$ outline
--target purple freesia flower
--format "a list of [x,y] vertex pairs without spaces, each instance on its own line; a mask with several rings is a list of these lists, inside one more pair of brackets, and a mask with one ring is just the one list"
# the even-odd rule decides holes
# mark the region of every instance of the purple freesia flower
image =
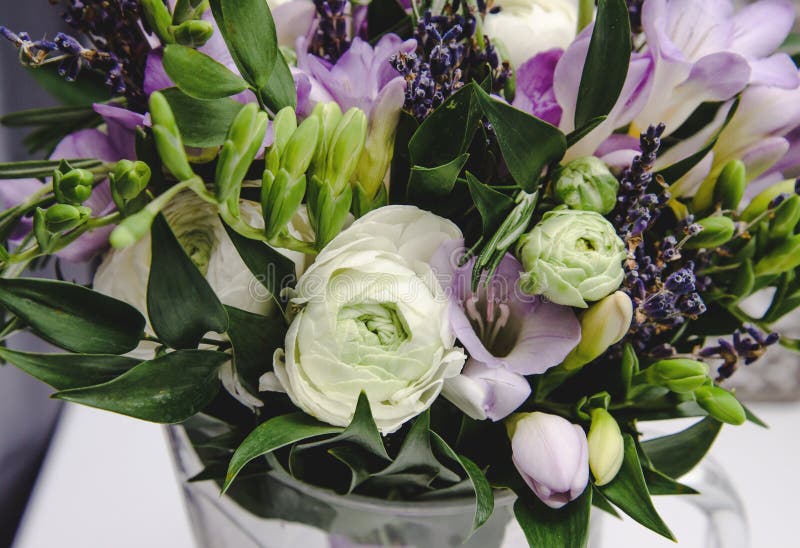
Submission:
[[479,419],[488,418],[499,420],[511,413],[528,397],[531,390],[524,375],[541,374],[561,362],[580,340],[580,325],[571,308],[547,302],[538,297],[526,295],[518,289],[518,282],[523,270],[521,265],[510,253],[504,257],[488,287],[483,282],[475,293],[471,289],[471,274],[475,258],[458,267],[457,262],[464,252],[463,239],[444,243],[432,259],[432,265],[450,298],[450,323],[456,335],[470,355],[462,375],[446,381],[443,393],[469,415]]
[[563,54],[563,50],[557,48],[539,53],[521,65],[516,72],[516,94],[513,102],[513,106],[555,126],[559,125],[561,119],[562,109],[556,98],[553,83],[556,65]]

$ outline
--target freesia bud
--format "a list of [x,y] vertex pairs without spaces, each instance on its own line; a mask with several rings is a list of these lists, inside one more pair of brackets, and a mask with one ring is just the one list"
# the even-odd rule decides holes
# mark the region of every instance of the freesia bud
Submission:
[[151,171],[148,165],[141,161],[120,160],[116,165],[110,177],[113,191],[125,200],[131,200],[137,197],[147,186],[151,177]]
[[[90,171],[83,169],[71,169],[65,161],[60,168],[54,172],[53,181],[53,189],[56,199],[60,203],[65,204],[78,205],[84,202],[91,196],[94,180],[94,176]],[[62,167],[68,170],[63,172]]]
[[731,161],[724,167],[717,180],[714,190],[714,202],[720,204],[722,209],[731,210],[736,210],[744,195],[745,189],[747,185],[746,172],[746,167],[743,161],[737,159]]
[[264,215],[266,236],[272,240],[283,231],[299,207],[305,194],[306,186],[306,179],[305,175],[294,177],[282,168],[275,177],[271,172],[265,171],[262,183],[262,206]]
[[351,207],[353,194],[350,186],[346,185],[339,195],[334,194],[334,190],[331,186],[320,181],[318,177],[313,176],[308,186],[309,196],[308,204],[310,219],[316,235],[316,249],[321,249],[341,231],[346,221]]
[[525,377],[502,368],[491,368],[480,362],[474,360],[470,360],[459,375],[445,380],[442,394],[468,416],[476,420],[490,419],[496,421],[503,419],[512,413],[523,404],[531,392],[530,385]]
[[794,233],[795,228],[800,221],[800,196],[794,194],[781,203],[775,210],[773,219],[771,220],[769,228],[769,235],[772,240],[781,240]]
[[794,193],[795,185],[795,180],[787,180],[770,186],[756,196],[744,210],[741,215],[742,221],[751,222],[768,210],[769,206],[776,197],[782,194],[790,195]]
[[67,204],[55,204],[46,210],[44,219],[48,230],[53,233],[65,232],[75,228],[85,222],[91,214],[91,210],[83,206],[75,206]]
[[278,149],[281,153],[289,140],[298,127],[295,111],[292,107],[285,107],[276,114],[272,124],[274,138],[272,147]]
[[118,225],[114,228],[109,237],[109,241],[112,246],[117,249],[122,249],[134,244],[150,231],[152,224],[155,219],[156,213],[146,208],[126,218]]
[[506,424],[511,440],[513,463],[526,483],[543,503],[552,508],[560,508],[581,495],[587,486],[589,473],[588,446],[586,435],[581,428],[556,415],[535,412],[531,413],[511,415]]
[[688,393],[694,391],[708,381],[708,367],[705,363],[695,360],[680,358],[660,360],[638,374],[637,379],[652,385],[664,387],[675,393]]
[[565,359],[562,367],[567,370],[575,370],[592,361],[601,355],[612,345],[620,341],[627,333],[631,324],[633,312],[633,307],[630,297],[622,291],[617,291],[592,305],[581,317],[581,340]]
[[610,212],[615,207],[619,184],[618,180],[610,171],[605,163],[598,158],[590,156],[575,159],[564,166],[558,173],[555,188],[556,197],[572,209],[594,211],[604,215]]
[[706,385],[697,389],[694,393],[698,404],[713,417],[722,422],[734,425],[739,425],[744,423],[746,419],[746,414],[744,408],[732,394],[719,387],[711,385]]
[[342,118],[333,135],[329,145],[324,181],[332,187],[336,195],[340,194],[349,184],[357,167],[365,143],[367,131],[367,119],[365,113],[357,108],[351,108]]
[[149,103],[150,113],[153,123],[152,129],[156,146],[162,161],[169,171],[179,180],[187,180],[195,175],[189,163],[175,118],[167,99],[159,92],[153,92],[150,97]]
[[766,276],[779,274],[793,270],[800,265],[800,235],[795,235],[785,240],[757,262],[755,266],[755,272],[756,276]]
[[210,39],[214,31],[213,25],[209,22],[204,20],[190,20],[182,23],[176,27],[173,27],[173,35],[176,42],[181,45],[191,47],[201,47]]
[[713,249],[727,243],[734,235],[736,227],[734,221],[726,216],[717,215],[702,219],[697,222],[703,229],[700,233],[694,236],[686,242],[685,247],[688,249]]
[[624,454],[624,441],[617,421],[604,408],[597,408],[591,411],[591,425],[588,436],[589,465],[597,485],[601,486],[611,482],[616,476],[622,465]]
[[233,197],[238,196],[238,192],[249,168],[262,146],[268,123],[268,117],[266,113],[260,110],[255,103],[250,103],[242,108],[234,119],[229,129],[226,141],[220,152],[216,169],[217,197],[222,203]]
[[306,173],[313,158],[318,144],[320,131],[320,123],[318,118],[313,117],[309,117],[301,123],[299,127],[293,133],[284,146],[281,158],[281,167],[287,171],[292,177],[296,178]]

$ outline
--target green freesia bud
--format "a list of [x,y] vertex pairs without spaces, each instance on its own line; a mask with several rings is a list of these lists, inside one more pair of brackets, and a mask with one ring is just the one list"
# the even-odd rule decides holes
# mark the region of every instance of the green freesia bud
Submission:
[[265,171],[262,183],[262,205],[265,222],[265,229],[267,238],[272,239],[279,235],[286,227],[300,206],[306,191],[306,178],[304,174],[294,177],[286,169],[281,169],[275,177],[271,172]]
[[403,91],[401,87],[387,86],[386,93],[382,92],[380,97],[370,112],[369,126],[365,146],[360,158],[356,172],[356,178],[367,198],[371,199],[378,195],[384,186],[384,179],[392,160],[397,126],[400,118],[401,109],[397,105],[402,102]]
[[315,154],[319,139],[320,133],[320,123],[318,118],[313,117],[309,117],[301,123],[285,145],[281,158],[281,167],[287,171],[293,178],[297,178],[306,173]]
[[141,161],[119,160],[110,176],[112,191],[116,193],[124,200],[132,200],[141,194],[149,183],[151,176],[151,171],[148,165]]
[[737,159],[731,161],[724,167],[717,180],[714,190],[714,202],[720,204],[723,209],[730,210],[737,210],[742,199],[747,185],[746,172],[746,167],[743,161]]
[[[84,202],[91,196],[94,180],[94,176],[90,171],[83,169],[73,169],[69,168],[68,164],[64,163],[59,169],[54,172],[53,181],[53,189],[56,200],[60,203],[65,204],[78,205]],[[65,166],[70,169],[65,172],[60,168]]]
[[781,194],[785,194],[790,195],[794,193],[795,185],[795,180],[786,180],[769,187],[757,195],[744,210],[741,215],[742,221],[750,222],[754,220],[760,215],[767,211],[772,200]]
[[800,265],[800,235],[795,235],[785,240],[757,262],[755,266],[755,272],[756,276],[776,275],[793,270]]
[[38,207],[34,210],[33,219],[33,227],[32,231],[39,247],[42,252],[46,253],[50,251],[51,244],[55,238],[47,226],[46,217],[46,210]]
[[83,206],[75,206],[67,204],[55,204],[46,210],[44,219],[46,224],[47,230],[52,233],[57,233],[69,231],[84,223],[91,216],[91,210]]
[[170,30],[172,22],[172,17],[165,3],[161,0],[141,0],[140,4],[144,15],[144,19],[150,28],[164,44],[172,43],[174,39]]
[[755,286],[755,273],[752,259],[745,259],[737,270],[734,283],[731,289],[731,294],[736,296],[737,299],[741,300],[748,296],[752,293]]
[[313,176],[308,186],[309,194],[309,210],[311,217],[311,223],[315,231],[317,248],[321,249],[341,231],[349,213],[352,201],[352,190],[349,185],[345,185],[344,189],[337,195],[331,186],[323,182],[317,177]]
[[770,223],[769,235],[772,240],[781,240],[794,233],[796,227],[800,221],[800,196],[794,194],[785,200],[775,209],[774,216]]
[[708,381],[708,367],[705,363],[689,359],[677,358],[658,361],[637,375],[637,381],[657,386],[662,386],[676,393],[690,393]]
[[717,215],[702,219],[696,223],[703,227],[702,232],[688,240],[684,246],[688,249],[714,249],[728,242],[733,238],[736,228],[734,221],[728,217]]
[[352,108],[344,114],[331,139],[328,150],[324,180],[327,184],[331,185],[336,195],[340,194],[348,187],[357,167],[365,143],[367,132],[367,118],[365,113],[357,108]]
[[561,367],[567,370],[575,370],[592,361],[603,354],[610,346],[620,341],[627,333],[630,328],[633,314],[633,307],[630,297],[620,290],[591,305],[581,318],[581,340],[565,359]]
[[597,212],[563,209],[547,212],[534,229],[519,240],[517,251],[526,272],[520,279],[521,290],[534,295],[540,294],[558,304],[583,308],[588,308],[587,301],[597,301],[607,296],[618,289],[624,277],[622,262],[626,256],[625,246],[612,224]]
[[157,213],[146,208],[124,219],[111,233],[109,237],[109,241],[112,246],[117,249],[122,249],[134,244],[150,231],[153,222]]
[[282,152],[287,143],[298,127],[295,111],[292,107],[285,107],[278,112],[275,117],[272,123],[274,139],[272,146]]
[[610,483],[616,476],[622,465],[624,453],[624,441],[618,424],[608,411],[602,408],[596,408],[591,411],[591,424],[588,436],[589,465],[597,485],[601,486]]
[[558,199],[572,209],[594,211],[604,215],[612,211],[616,203],[619,182],[603,161],[598,158],[591,156],[574,159],[559,170],[555,187],[555,193]]
[[694,394],[698,404],[714,418],[725,423],[735,425],[742,425],[746,420],[746,413],[743,407],[733,395],[727,391],[719,387],[711,385],[706,385],[695,390]]
[[210,39],[214,31],[212,24],[204,20],[190,20],[184,22],[177,26],[172,28],[174,39],[178,44],[190,47],[201,47]]
[[242,107],[229,128],[227,139],[220,152],[216,170],[217,196],[221,203],[238,196],[239,190],[246,174],[262,145],[268,124],[268,117],[266,113],[260,110],[254,102]]
[[353,186],[353,196],[352,211],[355,217],[359,218],[373,210],[386,206],[388,203],[388,192],[385,185],[379,185],[377,194],[372,196],[364,188],[360,182],[356,182]]
[[149,105],[153,125],[152,129],[157,149],[163,163],[172,174],[179,180],[184,181],[193,177],[194,173],[189,163],[175,119],[174,115],[166,98],[159,92],[155,92],[150,96]]

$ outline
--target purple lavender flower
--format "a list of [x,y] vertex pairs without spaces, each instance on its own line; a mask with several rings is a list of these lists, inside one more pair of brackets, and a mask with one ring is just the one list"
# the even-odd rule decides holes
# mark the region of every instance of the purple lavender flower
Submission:
[[524,375],[541,374],[561,362],[580,340],[580,325],[571,308],[547,302],[538,297],[527,296],[517,288],[523,267],[510,253],[505,256],[488,286],[482,282],[476,292],[471,291],[471,275],[475,258],[459,266],[457,262],[463,254],[463,241],[457,240],[442,245],[431,262],[450,299],[450,322],[455,333],[470,355],[463,374],[445,386],[444,394],[470,415],[479,418],[502,419],[524,402],[531,391]]

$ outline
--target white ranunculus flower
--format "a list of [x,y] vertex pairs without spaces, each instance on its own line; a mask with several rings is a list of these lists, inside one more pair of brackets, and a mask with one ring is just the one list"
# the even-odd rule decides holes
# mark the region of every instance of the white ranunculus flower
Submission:
[[466,358],[463,350],[454,347],[455,339],[448,322],[448,300],[428,261],[444,241],[461,238],[461,231],[449,221],[411,206],[387,206],[367,214],[332,240],[298,282],[293,302],[299,309],[287,334],[285,351],[277,350],[274,360],[275,375],[267,374],[262,380],[263,389],[283,388],[298,407],[326,423],[345,426],[351,421],[360,392],[366,392],[377,425],[383,433],[390,433],[429,407],[441,391],[444,379],[458,375]]
[[495,0],[491,6],[501,8],[497,14],[487,14],[483,26],[484,33],[494,41],[501,41],[508,52],[512,64],[517,67],[538,53],[555,48],[566,49],[576,37],[578,9],[578,0]]

